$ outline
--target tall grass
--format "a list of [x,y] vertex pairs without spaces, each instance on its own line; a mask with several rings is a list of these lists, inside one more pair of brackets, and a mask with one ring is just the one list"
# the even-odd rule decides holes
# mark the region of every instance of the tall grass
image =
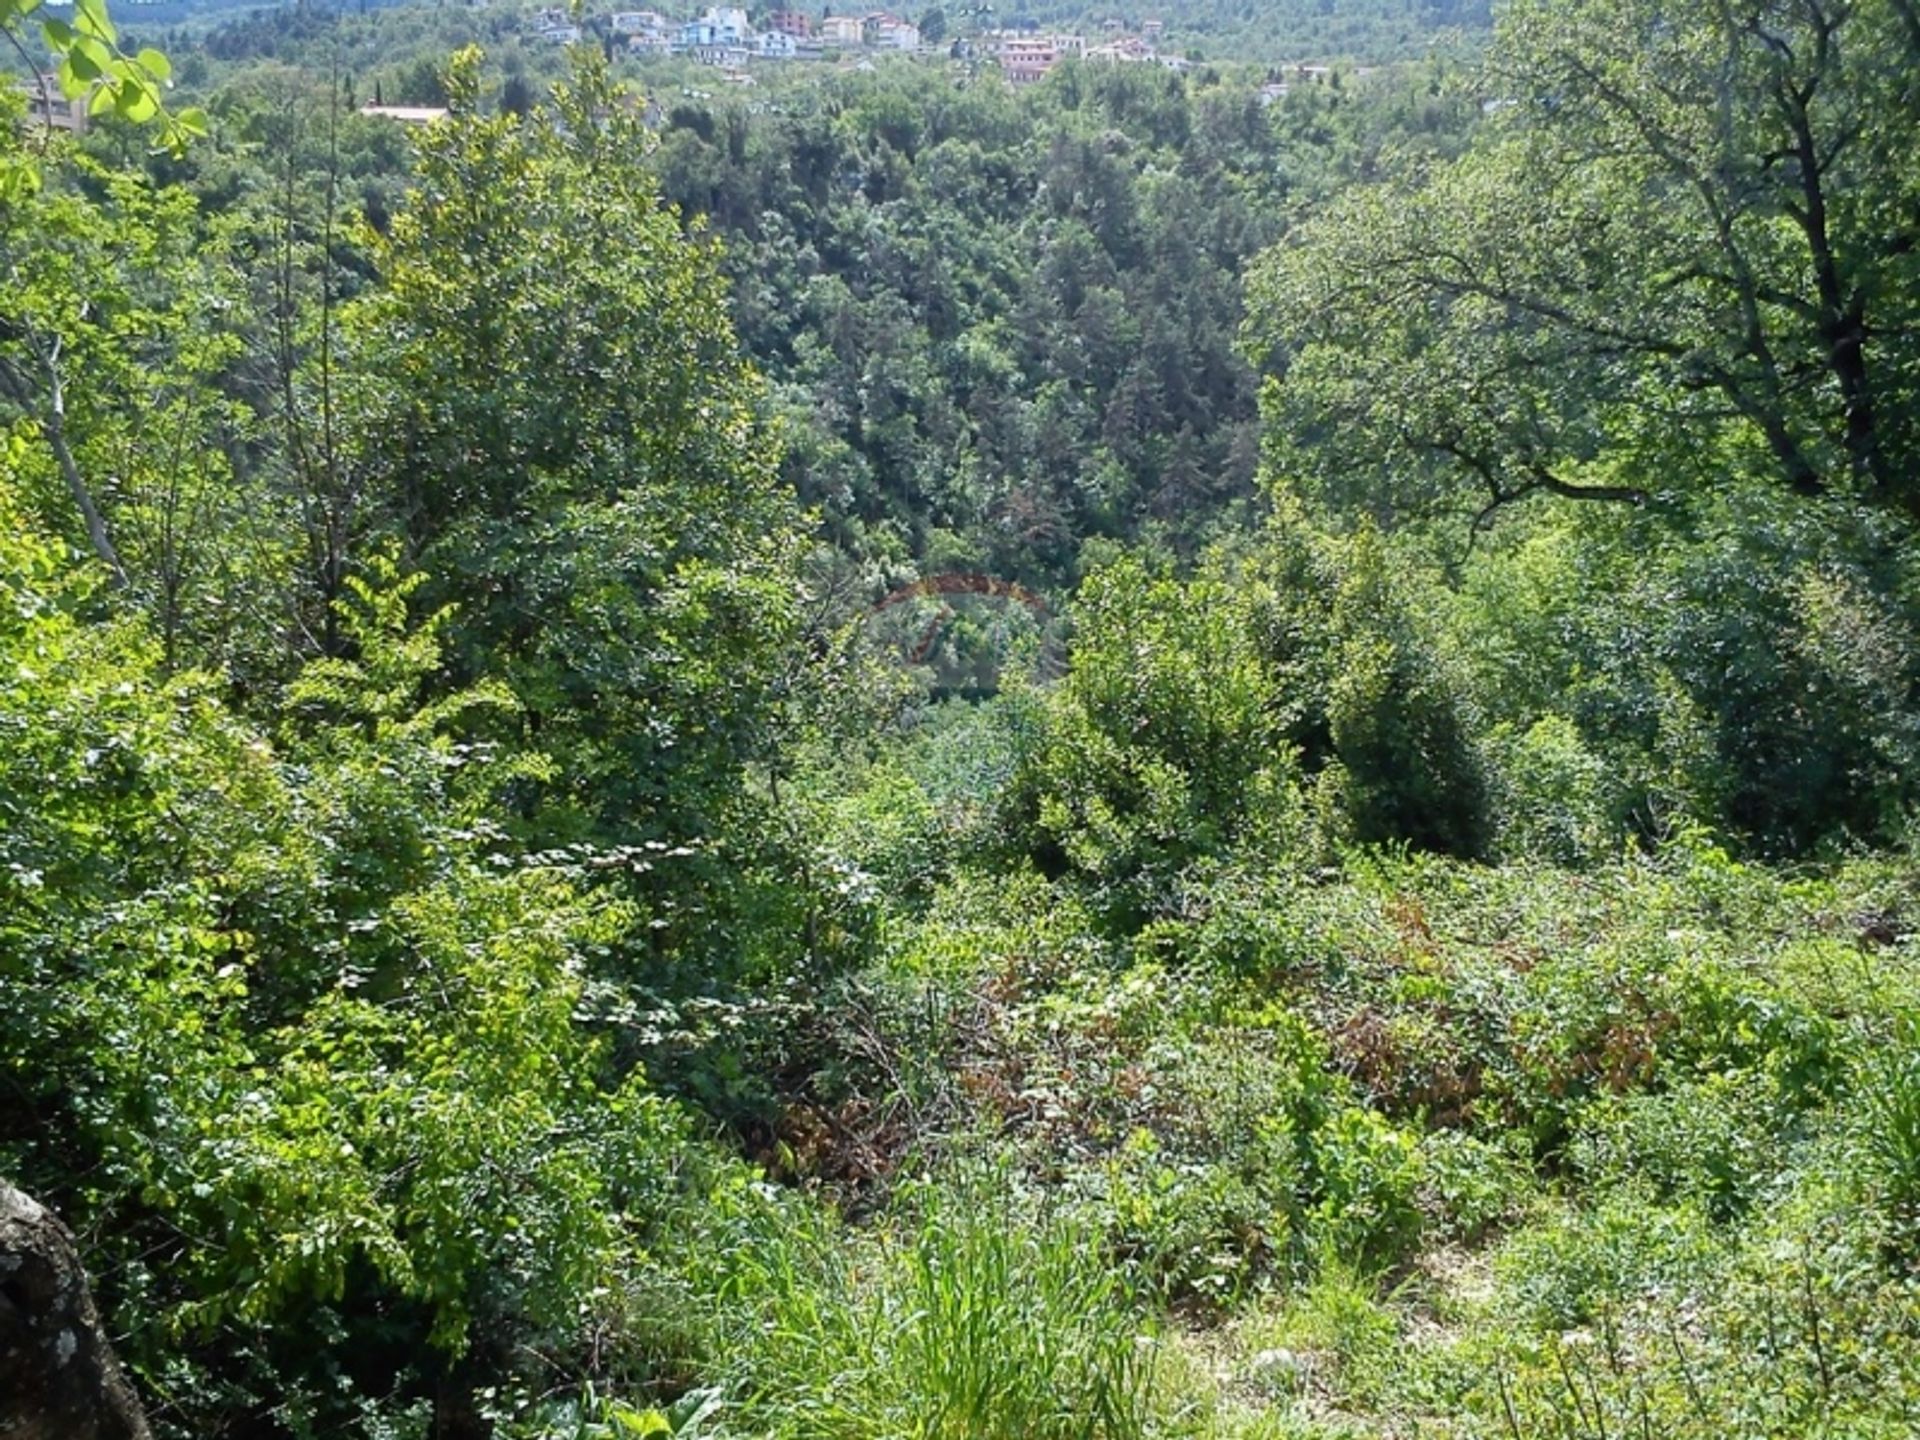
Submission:
[[913,1200],[910,1220],[864,1236],[786,1237],[778,1260],[754,1267],[765,1288],[753,1323],[735,1336],[734,1368],[742,1433],[808,1440],[1133,1440],[1147,1431],[1153,1346],[1129,1283],[1104,1260],[1092,1237],[1060,1221],[1027,1215],[1001,1189],[972,1183],[953,1190],[923,1187]]
[[1885,1047],[1864,1065],[1863,1112],[1865,1190],[1881,1206],[1891,1248],[1909,1262],[1920,1260],[1920,1014],[1900,1016]]

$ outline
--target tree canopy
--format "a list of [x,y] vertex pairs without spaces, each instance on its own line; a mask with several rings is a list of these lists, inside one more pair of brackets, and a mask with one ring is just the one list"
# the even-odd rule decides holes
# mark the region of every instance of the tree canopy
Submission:
[[1920,138],[1920,35],[1901,0],[1741,5],[1518,2],[1504,9],[1484,83],[1489,122],[1468,154],[1400,184],[1346,194],[1270,256],[1250,283],[1252,350],[1272,376],[1266,402],[1279,469],[1401,509],[1468,506],[1482,515],[1528,494],[1636,502],[1712,489],[1731,473],[1760,476],[1801,496],[1836,494],[1917,517],[1920,396],[1920,185],[1910,159]]

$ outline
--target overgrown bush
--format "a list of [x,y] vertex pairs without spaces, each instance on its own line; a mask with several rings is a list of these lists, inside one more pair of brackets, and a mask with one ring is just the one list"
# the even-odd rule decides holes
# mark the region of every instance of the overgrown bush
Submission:
[[1123,933],[1169,906],[1180,874],[1190,864],[1284,829],[1291,805],[1292,759],[1279,723],[1278,696],[1254,644],[1245,595],[1221,577],[1182,582],[1154,576],[1137,560],[1125,559],[1095,573],[1083,584],[1074,613],[1076,635],[1071,668],[1051,701],[1045,740],[1015,782],[1011,803],[1042,865],[1082,877],[1098,906]]

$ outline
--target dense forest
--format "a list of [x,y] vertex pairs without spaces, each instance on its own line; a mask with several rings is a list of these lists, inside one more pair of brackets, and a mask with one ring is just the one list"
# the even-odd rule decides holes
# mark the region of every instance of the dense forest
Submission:
[[[51,75],[0,96],[0,1433],[126,1437],[920,1440],[1615,1440],[1911,1436],[1920,1387],[1920,19],[1907,0],[1504,0],[1472,54],[1387,37],[1383,6],[1193,6],[1185,22],[1228,42],[1191,68],[1069,62],[1022,88],[965,54],[764,68],[753,86],[603,44],[534,47],[523,10],[413,5],[142,22],[141,7],[0,0],[14,59]],[[1367,67],[1273,69],[1257,32]],[[50,1247],[83,1267],[92,1295],[39,1281]],[[1394,6],[1413,37],[1485,18]],[[373,99],[446,110],[418,127],[361,111]],[[68,1382],[97,1370],[105,1418]]]
[[1276,118],[1249,84],[1189,85],[1155,69],[1087,68],[1027,95],[988,85],[956,90],[944,76],[919,71],[825,83],[771,111],[719,100],[672,105],[650,165],[667,200],[706,219],[722,242],[736,326],[788,423],[788,465],[797,492],[824,511],[839,550],[880,565],[982,570],[1048,588],[1071,582],[1088,545],[1120,539],[1190,560],[1212,535],[1244,526],[1258,487],[1257,379],[1240,346],[1242,269],[1282,233],[1288,215],[1356,173],[1377,168],[1389,143],[1412,156],[1453,146],[1472,106],[1413,77],[1385,86],[1360,115],[1311,90]]

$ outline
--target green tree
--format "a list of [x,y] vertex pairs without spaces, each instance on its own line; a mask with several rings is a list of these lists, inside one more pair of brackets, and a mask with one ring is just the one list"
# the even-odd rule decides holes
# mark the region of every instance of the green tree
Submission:
[[49,528],[91,551],[126,598],[151,615],[169,667],[217,663],[254,675],[273,660],[287,616],[288,552],[279,501],[261,473],[258,416],[234,393],[246,346],[247,302],[233,262],[231,228],[208,228],[189,193],[77,155],[43,169],[33,193],[0,210],[0,270],[10,282],[9,303],[0,318],[0,419],[11,423],[19,447],[5,466],[8,477]]
[[1370,844],[1404,844],[1464,856],[1479,855],[1487,839],[1485,786],[1470,712],[1462,686],[1436,640],[1431,583],[1405,546],[1397,550],[1375,527],[1363,523],[1349,536],[1330,535],[1313,528],[1297,505],[1282,497],[1277,514],[1247,562],[1250,626],[1277,695],[1277,723],[1299,751],[1324,820],[1333,834]]
[[1503,12],[1483,84],[1495,114],[1472,152],[1411,182],[1351,193],[1269,255],[1252,280],[1251,350],[1273,376],[1265,400],[1278,468],[1400,510],[1469,505],[1483,517],[1528,494],[1628,502],[1720,486],[1730,474],[1756,474],[1805,497],[1838,492],[1915,519],[1920,509],[1920,181],[1909,158],[1920,144],[1920,32],[1903,0],[1727,5],[1640,0],[1520,1]]
[[165,1378],[180,1434],[218,1428],[223,1409],[265,1403],[340,1425],[371,1401],[358,1376],[397,1410],[427,1402],[440,1435],[490,1434],[478,1389],[485,1380],[509,1410],[518,1354],[529,1345],[589,1368],[695,1155],[679,1116],[582,1021],[592,962],[639,922],[635,909],[590,868],[504,854],[491,821],[505,788],[541,761],[464,744],[454,733],[473,710],[514,704],[497,684],[417,703],[439,660],[444,618],[410,625],[406,598],[419,584],[379,562],[349,585],[342,625],[356,659],[316,659],[293,682],[284,730],[270,737],[234,718],[204,674],[164,675],[159,651],[138,619],[89,619],[88,575],[64,574],[57,549],[0,497],[0,1026],[0,1168],[58,1199],[91,1236],[105,1300],[138,1374]]
[[[168,111],[162,97],[172,73],[171,63],[162,52],[147,47],[130,56],[122,47],[104,0],[76,0],[70,19],[44,15],[44,0],[0,0],[0,37],[32,76],[34,97],[45,108],[55,99],[86,102],[88,114],[99,115],[109,111],[137,124],[154,126],[162,143],[178,151],[189,140],[206,134],[205,116],[196,108]],[[32,156],[0,146],[0,203],[20,200],[38,187],[39,170]],[[36,60],[27,34],[31,30],[54,64],[51,73],[43,76],[44,65]],[[41,141],[51,137],[42,129]],[[42,14],[36,26],[31,17]]]
[[793,628],[798,513],[777,475],[777,447],[759,418],[760,382],[737,352],[712,247],[688,242],[640,164],[652,141],[632,100],[612,87],[598,61],[582,57],[576,79],[528,117],[477,115],[477,55],[459,60],[447,82],[458,117],[425,132],[413,200],[374,251],[383,284],[347,317],[354,396],[350,443],[368,475],[369,502],[431,575],[422,604],[459,606],[446,640],[453,681],[499,676],[523,702],[525,732],[559,761],[548,799],[590,825],[700,833],[713,825],[764,731],[769,692]]
[[1195,861],[1222,856],[1257,833],[1271,835],[1290,810],[1293,755],[1284,738],[1272,674],[1262,662],[1247,591],[1222,574],[1185,583],[1153,575],[1136,559],[1124,559],[1096,571],[1083,585],[1072,612],[1077,629],[1072,668],[1049,704],[1046,733],[1014,782],[1012,802],[1028,819],[1028,837],[1040,861],[1085,879],[1111,920],[1129,929],[1169,905],[1182,870]]

